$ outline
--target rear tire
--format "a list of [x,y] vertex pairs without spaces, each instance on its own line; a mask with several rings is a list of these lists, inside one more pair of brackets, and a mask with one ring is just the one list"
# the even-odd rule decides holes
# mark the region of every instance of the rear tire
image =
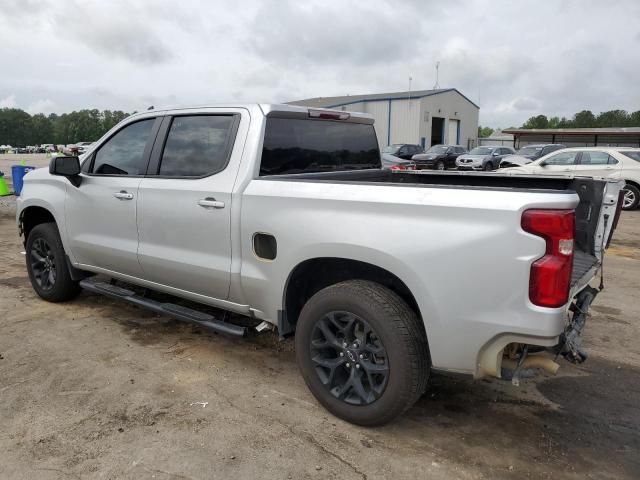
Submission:
[[623,190],[624,194],[623,205],[623,210],[633,210],[637,208],[640,200],[640,190],[634,185],[627,183]]
[[70,300],[77,296],[81,290],[78,282],[72,280],[61,239],[55,223],[45,223],[35,226],[29,233],[26,245],[26,262],[28,274],[33,288],[40,297],[50,302],[61,302]]
[[387,423],[408,410],[426,390],[430,367],[427,339],[421,322],[414,311],[394,292],[376,283],[362,280],[349,280],[328,287],[315,294],[304,306],[298,321],[295,340],[296,358],[304,380],[316,399],[335,416],[352,423],[365,426],[375,426]]

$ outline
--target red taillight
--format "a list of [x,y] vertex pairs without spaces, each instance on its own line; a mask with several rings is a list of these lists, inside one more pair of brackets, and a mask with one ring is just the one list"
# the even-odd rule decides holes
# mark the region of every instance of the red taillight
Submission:
[[524,211],[522,217],[521,226],[525,231],[544,238],[546,242],[546,254],[532,264],[530,273],[529,296],[532,303],[539,306],[555,308],[565,305],[568,300],[571,279],[573,258],[575,215],[575,210],[535,209]]
[[415,165],[408,165],[398,164],[390,167],[390,170],[397,171],[415,170]]

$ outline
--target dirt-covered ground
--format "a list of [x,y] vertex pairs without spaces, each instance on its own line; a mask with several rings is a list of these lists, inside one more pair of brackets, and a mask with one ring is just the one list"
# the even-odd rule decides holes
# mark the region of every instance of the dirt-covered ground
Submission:
[[163,479],[259,478],[264,479],[334,478],[338,479],[415,478],[473,479],[477,478],[640,479],[640,211],[624,213],[605,265],[606,289],[596,301],[584,343],[592,355],[584,366],[563,365],[558,376],[523,381],[519,389],[499,380],[478,381],[434,375],[428,393],[401,419],[383,428],[364,429],[333,418],[315,402],[298,374],[290,341],[281,343],[268,334],[241,340],[224,338],[111,300],[86,293],[72,303],[53,305],[39,300],[30,288],[14,222],[14,198],[0,198],[0,479],[156,478]]

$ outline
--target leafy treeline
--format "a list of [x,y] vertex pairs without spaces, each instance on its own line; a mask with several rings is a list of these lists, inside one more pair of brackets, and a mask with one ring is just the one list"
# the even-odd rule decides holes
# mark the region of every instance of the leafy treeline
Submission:
[[112,111],[108,110],[100,111],[96,109],[75,111],[59,115],[53,113],[48,115],[40,114],[31,115],[21,109],[11,108],[2,108],[0,112],[0,144],[21,147],[29,145],[54,144],[68,144],[83,141],[94,141],[98,139],[111,128],[130,114],[122,111]]
[[489,127],[485,127],[479,126],[478,129],[478,137],[481,138],[486,138],[491,137],[491,136],[495,130]]
[[599,113],[597,116],[589,110],[584,110],[575,114],[572,119],[556,117],[547,118],[547,116],[543,115],[534,116],[528,119],[522,126],[522,128],[533,129],[578,128],[624,127],[640,127],[640,111],[629,113],[624,110],[613,110]]

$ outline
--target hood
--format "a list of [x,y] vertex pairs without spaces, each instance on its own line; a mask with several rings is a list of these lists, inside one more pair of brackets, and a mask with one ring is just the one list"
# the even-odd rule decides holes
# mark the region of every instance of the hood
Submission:
[[499,173],[503,173],[508,175],[512,175],[531,174],[533,173],[532,169],[527,167],[509,167],[507,168],[503,168],[499,169]]
[[525,165],[531,163],[532,161],[531,159],[525,156],[519,155],[511,155],[504,157],[501,162],[501,163],[505,163],[517,165]]
[[463,154],[456,158],[461,159],[481,160],[482,160],[487,157],[492,156],[490,155],[475,155],[467,154]]
[[383,167],[386,166],[396,165],[401,164],[412,164],[414,163],[410,160],[406,160],[387,153],[382,153],[381,155],[381,159]]

